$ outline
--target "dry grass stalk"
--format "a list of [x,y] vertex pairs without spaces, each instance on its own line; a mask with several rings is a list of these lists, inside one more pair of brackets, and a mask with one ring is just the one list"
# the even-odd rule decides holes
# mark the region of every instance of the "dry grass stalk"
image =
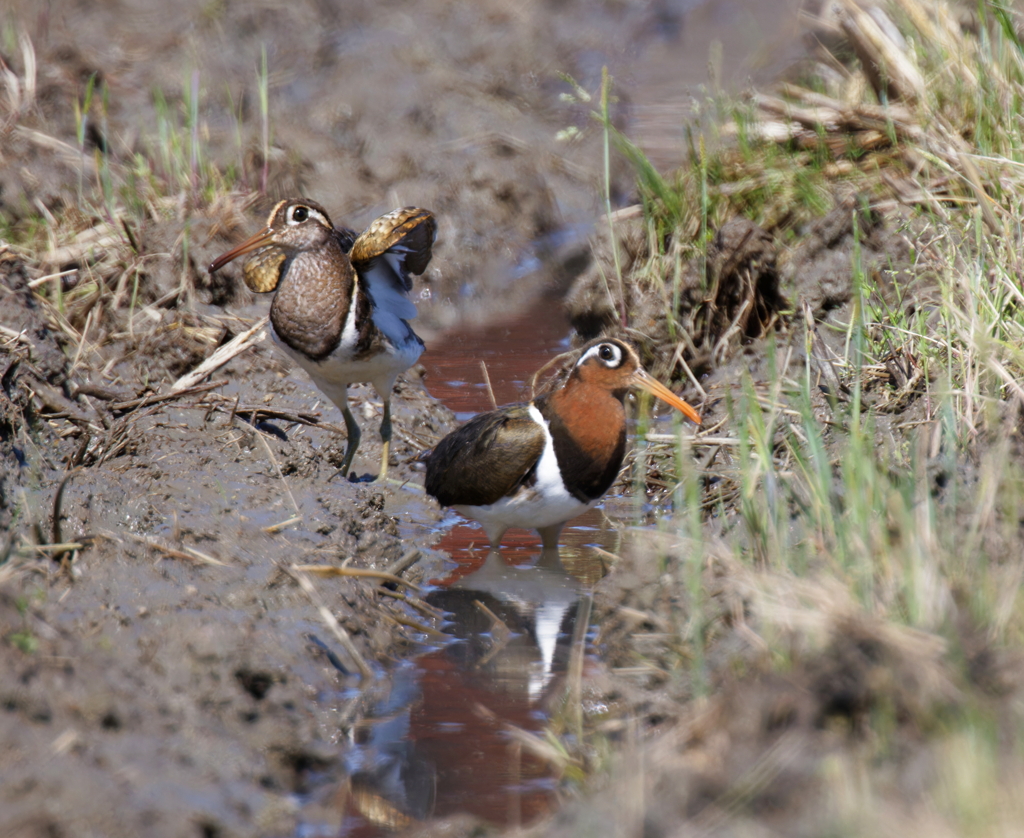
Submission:
[[[901,99],[913,105],[925,98],[925,83],[920,73],[906,52],[906,43],[880,7],[873,6],[870,13],[862,8],[855,0],[842,0],[843,8],[839,15],[840,26],[850,40],[877,95],[889,99]],[[879,20],[885,25],[884,30]]]
[[52,558],[55,558],[66,553],[82,549],[86,546],[84,542],[67,542],[65,543],[41,544],[30,545],[25,549],[29,553],[40,553],[48,555]]
[[421,551],[417,548],[411,548],[401,557],[386,568],[386,572],[395,576],[399,576],[421,559],[422,555]]
[[427,603],[409,596],[383,587],[378,587],[375,592],[380,595],[389,597],[405,604],[421,613],[429,619],[440,620],[444,618],[444,612],[439,609],[435,608]]
[[299,523],[303,520],[301,516],[296,515],[282,522],[264,527],[263,531],[269,534],[275,534],[295,524]]
[[438,640],[444,639],[448,637],[445,633],[431,626],[420,623],[403,615],[388,611],[381,611],[379,615],[399,626],[411,629],[418,633],[423,634]]
[[[187,546],[183,546],[180,550],[166,545],[153,538],[134,534],[129,532],[124,532],[123,535],[132,540],[145,545],[160,552],[169,557],[186,560],[192,563],[199,563],[213,566],[228,567],[227,563]],[[106,536],[116,541],[121,540],[117,534],[107,532]]]
[[221,387],[227,383],[227,379],[199,384],[172,392],[161,394],[149,394],[139,398],[123,401],[112,401],[110,409],[116,411],[133,411],[143,407],[152,407],[169,401],[176,400]]
[[178,379],[171,387],[171,393],[190,388],[243,352],[251,346],[261,342],[267,337],[264,328],[268,322],[266,317],[259,320],[249,329],[233,338],[230,342],[221,347],[194,370]]
[[262,432],[257,432],[257,436],[260,440],[268,456],[271,461],[278,476],[284,486],[297,517],[301,518],[302,514],[301,509],[293,494],[274,453]]
[[418,585],[386,571],[378,571],[370,569],[328,565],[293,565],[294,570],[325,577],[331,577],[370,578],[402,585],[413,590],[421,590]]
[[348,633],[340,624],[337,619],[326,606],[306,573],[294,565],[284,569],[299,585],[317,610],[325,624],[347,652],[362,676],[369,681],[374,680],[375,674],[352,641]]

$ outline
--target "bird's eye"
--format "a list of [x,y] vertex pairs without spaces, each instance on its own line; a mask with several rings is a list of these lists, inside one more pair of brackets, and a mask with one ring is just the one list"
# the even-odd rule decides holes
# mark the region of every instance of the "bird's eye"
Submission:
[[589,363],[595,359],[603,366],[608,369],[617,369],[623,364],[623,351],[620,345],[610,342],[604,342],[589,347],[579,360],[577,366]]
[[309,211],[307,207],[299,205],[293,208],[291,214],[292,221],[296,223],[301,223],[306,221],[309,216]]

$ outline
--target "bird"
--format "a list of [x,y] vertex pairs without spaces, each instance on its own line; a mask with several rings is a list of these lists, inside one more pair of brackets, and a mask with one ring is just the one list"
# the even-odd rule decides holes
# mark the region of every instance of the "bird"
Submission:
[[425,490],[440,503],[481,524],[494,551],[509,527],[535,528],[540,534],[544,551],[557,550],[561,529],[568,520],[595,506],[617,477],[626,451],[625,395],[630,388],[642,388],[672,406],[698,425],[701,420],[697,411],[646,372],[634,347],[617,338],[598,338],[585,345],[564,386],[525,404],[517,404],[480,414],[442,439],[425,458]]
[[383,402],[381,463],[377,479],[386,479],[392,430],[391,395],[397,377],[417,361],[425,345],[408,323],[418,312],[408,293],[412,290],[411,274],[422,275],[430,261],[438,227],[434,215],[426,209],[405,206],[380,217],[356,238],[349,229],[334,227],[324,207],[308,198],[293,198],[279,201],[270,212],[265,227],[209,264],[211,274],[236,258],[251,253],[242,268],[246,285],[256,293],[275,292],[269,315],[272,336],[276,344],[308,373],[313,382],[342,412],[348,436],[341,472],[347,475],[360,441],[361,431],[349,407],[346,390],[351,383],[371,382]]

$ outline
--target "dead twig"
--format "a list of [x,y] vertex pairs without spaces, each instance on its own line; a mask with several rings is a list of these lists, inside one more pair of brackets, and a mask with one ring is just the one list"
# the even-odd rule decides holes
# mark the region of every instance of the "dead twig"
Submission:
[[378,593],[404,603],[410,607],[420,612],[429,619],[442,619],[444,615],[443,612],[426,603],[398,592],[392,591],[386,588],[381,587],[375,590]]
[[56,558],[64,553],[82,549],[87,545],[84,541],[82,542],[75,542],[44,544],[31,545],[28,550],[35,553],[51,554],[51,558]]
[[145,406],[152,406],[156,404],[178,399],[220,387],[228,383],[227,378],[219,381],[197,384],[181,390],[158,394],[151,394],[131,400],[114,403],[110,405],[110,409],[116,411],[126,411]]
[[28,386],[38,399],[46,410],[57,416],[64,417],[85,430],[94,432],[103,430],[102,426],[95,423],[73,402],[49,384],[33,374],[32,379]]
[[474,669],[481,670],[505,649],[514,636],[514,632],[510,629],[507,624],[482,602],[474,599],[474,605],[492,622],[488,632],[491,642],[491,649],[474,663]]
[[325,624],[338,640],[355,663],[362,676],[368,680],[373,680],[376,676],[352,641],[348,633],[340,624],[323,602],[307,574],[297,564],[281,568],[297,582],[319,613]]
[[370,569],[345,567],[332,565],[293,565],[292,567],[299,571],[325,577],[337,576],[359,578],[371,578],[402,585],[411,589],[419,591],[420,587],[416,584],[403,579],[396,575],[383,571],[377,571]]
[[406,552],[403,556],[385,569],[385,572],[391,575],[400,576],[406,570],[416,563],[422,557],[422,553],[417,548],[412,548]]
[[301,518],[301,510],[279,465],[273,452],[262,433],[257,433],[258,437],[263,444],[276,471],[285,488],[297,516]]
[[741,444],[738,438],[719,436],[691,436],[683,434],[678,435],[672,434],[649,433],[644,435],[645,440],[652,443],[677,443],[682,436],[690,445],[713,446],[737,446]]
[[413,620],[400,615],[382,612],[383,617],[384,616],[398,625],[413,629],[415,631],[438,638],[448,637],[449,636],[435,628],[417,622]]
[[486,362],[481,359],[480,364],[481,369],[493,410],[498,408],[497,404],[492,386],[487,367]]
[[226,344],[218,349],[195,369],[178,379],[172,386],[170,391],[175,392],[189,388],[193,386],[251,346],[262,341],[267,337],[264,328],[269,320],[265,317],[259,320],[248,330],[238,335]]
[[277,524],[271,525],[263,528],[263,531],[270,534],[274,534],[294,524],[301,522],[302,518],[298,514],[288,519]]
[[[53,501],[52,510],[52,522],[51,529],[52,541],[54,545],[62,545],[63,539],[60,522],[62,511],[62,502],[65,489],[72,476],[81,470],[80,466],[67,471],[58,485]],[[55,561],[61,561],[67,551],[53,552],[51,558]],[[80,549],[80,547],[75,547],[70,549]]]
[[184,545],[181,550],[167,546],[154,539],[144,536],[128,533],[123,533],[130,539],[157,550],[167,556],[184,560],[194,563],[198,563],[226,567],[230,565],[213,557]]
[[319,413],[304,411],[292,411],[261,405],[241,404],[237,398],[233,399],[213,392],[210,396],[212,401],[201,401],[190,407],[227,413],[229,417],[229,424],[236,418],[240,418],[252,426],[265,419],[274,419],[306,426],[319,428],[344,436],[346,432],[341,426],[322,421]]

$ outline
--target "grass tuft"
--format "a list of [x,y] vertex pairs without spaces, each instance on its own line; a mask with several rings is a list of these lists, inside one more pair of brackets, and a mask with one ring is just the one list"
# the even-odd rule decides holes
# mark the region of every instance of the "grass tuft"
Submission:
[[[717,102],[720,130],[691,128],[688,164],[673,174],[658,173],[637,146],[597,117],[636,172],[642,221],[618,219],[612,236],[627,255],[616,289],[630,337],[653,342],[666,370],[685,382],[684,358],[706,394],[703,429],[653,435],[633,461],[635,489],[652,502],[675,505],[675,517],[655,538],[636,535],[631,549],[637,568],[654,561],[665,574],[650,577],[644,602],[672,603],[651,612],[674,632],[657,656],[617,631],[613,609],[603,616],[602,637],[628,670],[659,672],[665,689],[688,698],[677,737],[656,752],[675,766],[676,790],[682,819],[696,827],[754,824],[765,805],[798,818],[779,830],[868,834],[914,824],[958,834],[996,834],[1015,821],[1024,795],[1023,685],[1014,664],[1024,656],[1024,298],[1021,286],[1024,136],[1018,115],[1024,98],[1024,57],[1016,14],[1003,3],[979,2],[976,28],[962,27],[945,4],[895,0],[868,15],[844,0],[833,19],[811,22],[815,34],[841,34],[850,48],[841,74],[823,47],[794,80],[736,102]],[[776,246],[781,305],[771,323],[721,344],[733,320],[710,316],[722,307],[719,232],[739,217],[757,226]],[[722,738],[716,751],[693,719],[718,707],[720,731],[758,702],[758,691],[779,676],[799,688],[788,701],[814,703],[806,718],[793,709],[790,740],[768,726]],[[824,306],[802,277],[814,267],[807,241],[831,231],[847,295]],[[793,763],[815,765],[800,802],[792,804],[765,767],[791,746]],[[913,791],[893,780],[919,757],[934,768]],[[599,309],[600,296],[579,294],[602,329],[620,328]],[[768,719],[782,700],[775,692],[762,711]],[[644,824],[657,832],[660,813],[653,806]],[[747,703],[724,696],[731,683]],[[704,804],[702,781],[718,791]],[[606,270],[611,256],[599,249],[598,266]],[[648,791],[665,781],[654,769]]]

